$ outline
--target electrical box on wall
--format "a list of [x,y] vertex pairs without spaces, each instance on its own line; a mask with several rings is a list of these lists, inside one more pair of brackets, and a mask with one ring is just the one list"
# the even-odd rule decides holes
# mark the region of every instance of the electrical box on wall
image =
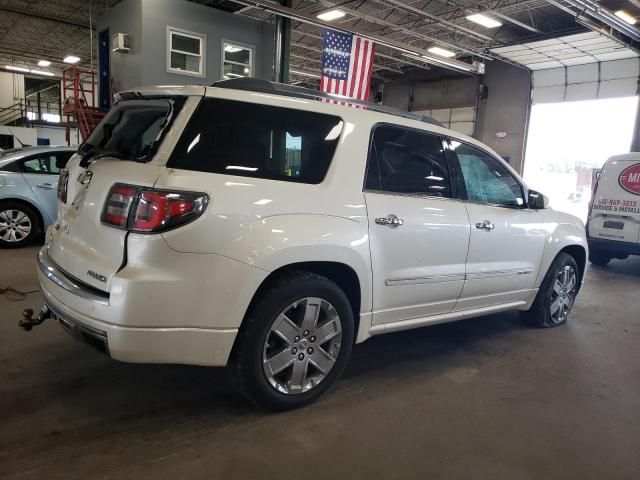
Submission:
[[113,52],[125,53],[129,53],[130,51],[129,35],[124,33],[116,33],[112,35],[112,47]]

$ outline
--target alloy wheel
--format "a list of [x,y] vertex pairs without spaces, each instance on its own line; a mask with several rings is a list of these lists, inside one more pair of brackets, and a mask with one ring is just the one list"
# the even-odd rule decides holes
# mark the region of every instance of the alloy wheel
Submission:
[[22,241],[28,237],[32,229],[32,223],[29,216],[22,211],[14,209],[9,209],[0,211],[0,238],[7,242],[14,243]]
[[577,287],[577,275],[575,269],[569,265],[565,265],[559,272],[554,282],[552,292],[550,306],[550,315],[551,321],[555,324],[563,323],[566,319],[574,303]]
[[307,297],[290,304],[274,320],[266,337],[263,352],[263,370],[266,378],[273,388],[284,394],[298,394],[306,392],[317,386],[329,374],[337,359],[341,348],[342,330],[341,320],[335,308],[328,302],[322,298]]

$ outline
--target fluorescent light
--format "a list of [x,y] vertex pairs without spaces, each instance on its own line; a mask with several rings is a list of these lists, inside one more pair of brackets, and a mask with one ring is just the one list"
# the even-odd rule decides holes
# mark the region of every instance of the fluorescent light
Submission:
[[428,51],[432,53],[446,58],[450,58],[455,56],[456,55],[454,52],[444,49],[440,47],[435,46],[428,49]]
[[63,62],[66,63],[71,64],[75,64],[79,62],[80,61],[80,57],[73,55],[69,55],[65,57],[64,56]]
[[43,67],[49,67],[51,64],[51,62],[47,60],[41,60],[38,62],[38,66]]
[[342,10],[338,9],[331,9],[333,10],[326,11],[322,13],[317,15],[317,19],[318,18],[325,21],[332,21],[343,17],[347,14]]
[[637,19],[635,17],[624,10],[619,10],[615,12],[615,15],[620,18],[627,23],[631,25],[635,25],[637,23]]
[[480,13],[469,15],[465,17],[471,21],[481,25],[487,28],[496,28],[502,26],[501,22],[495,19]]
[[23,72],[28,73],[30,69],[26,68],[20,67],[15,66],[7,65],[6,64],[5,69],[13,71]]
[[54,76],[54,73],[48,71],[36,70],[32,70],[34,69],[30,70],[30,73],[39,75],[48,76]]
[[244,48],[227,44],[224,48],[225,52],[231,53],[235,53],[245,49]]

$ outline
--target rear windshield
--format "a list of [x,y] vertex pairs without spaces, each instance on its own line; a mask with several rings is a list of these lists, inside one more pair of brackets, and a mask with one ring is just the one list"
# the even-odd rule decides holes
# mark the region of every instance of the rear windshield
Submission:
[[111,108],[105,117],[78,151],[84,156],[103,154],[123,159],[138,160],[147,160],[152,156],[167,126],[175,115],[175,101],[171,99],[138,99],[121,101]]
[[194,114],[177,145],[167,165],[179,169],[314,184],[320,183],[324,179],[337,145],[343,124],[339,117],[312,112],[243,102],[207,98],[203,100]]

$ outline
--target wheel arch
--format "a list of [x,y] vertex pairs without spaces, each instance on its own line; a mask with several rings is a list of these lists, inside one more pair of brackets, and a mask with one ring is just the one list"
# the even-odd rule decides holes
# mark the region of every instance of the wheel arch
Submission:
[[0,199],[0,206],[4,203],[11,202],[23,204],[34,210],[37,215],[38,219],[39,227],[40,231],[38,232],[41,234],[45,231],[47,224],[48,226],[47,218],[44,212],[43,212],[38,204],[28,199],[19,197],[5,197]]
[[282,276],[295,271],[302,271],[314,273],[325,277],[331,280],[341,288],[347,297],[352,309],[354,321],[354,331],[357,333],[360,325],[360,314],[362,298],[362,284],[358,275],[354,269],[349,265],[345,263],[333,261],[303,261],[284,265],[271,272],[261,283],[256,290],[248,306],[240,326],[240,330],[245,322],[246,315],[260,297],[261,293],[267,289]]

